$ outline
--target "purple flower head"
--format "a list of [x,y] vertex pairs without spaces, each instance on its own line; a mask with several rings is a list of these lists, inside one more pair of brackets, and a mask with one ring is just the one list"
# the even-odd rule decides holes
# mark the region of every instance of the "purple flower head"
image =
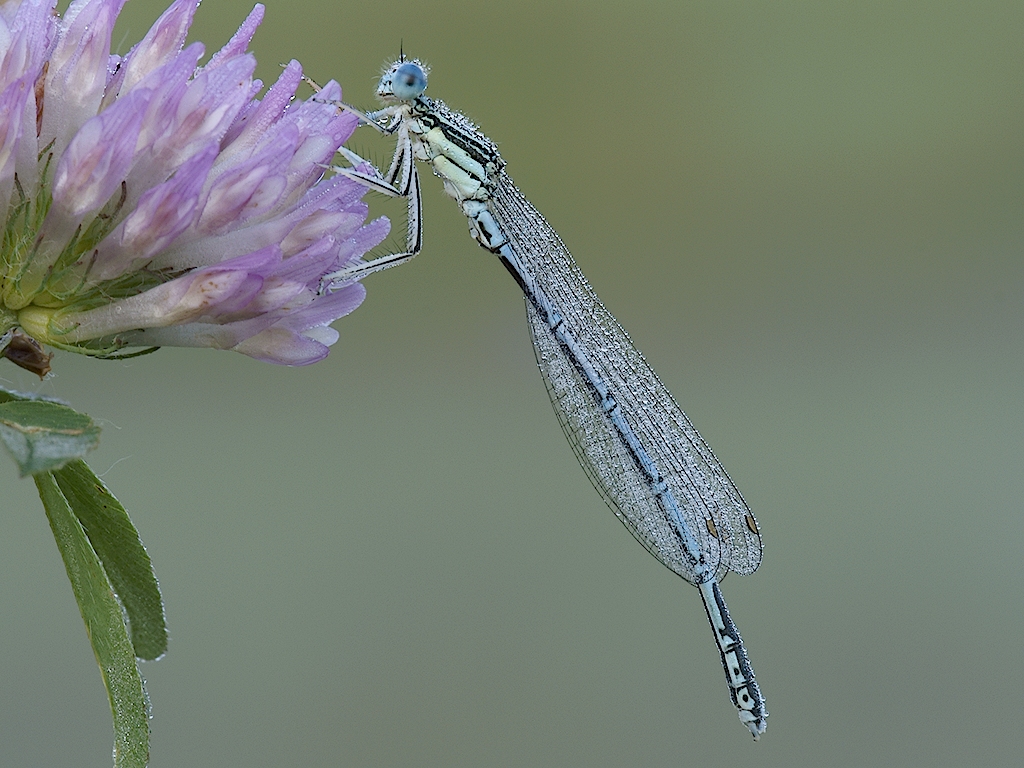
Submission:
[[359,183],[343,177],[325,179],[322,170],[357,126],[357,118],[334,107],[342,90],[332,81],[314,99],[295,100],[302,68],[293,60],[261,98],[262,83],[252,78],[257,62],[246,49],[264,14],[258,4],[233,38],[202,67],[203,45],[184,45],[197,0],[175,0],[142,40],[122,57],[110,54],[111,32],[124,0],[74,0],[63,17],[56,16],[54,0],[8,0],[0,6],[0,210],[6,210],[0,267],[0,339],[17,332],[52,347],[111,357],[124,347],[191,346],[234,350],[270,362],[301,366],[322,359],[338,335],[329,325],[360,305],[366,291],[355,281],[322,289],[323,278],[354,264],[388,235],[386,219],[369,222]]

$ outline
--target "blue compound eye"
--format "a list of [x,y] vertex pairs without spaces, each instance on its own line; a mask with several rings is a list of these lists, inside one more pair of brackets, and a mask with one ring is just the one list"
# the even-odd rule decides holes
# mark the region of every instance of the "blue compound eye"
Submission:
[[400,65],[395,71],[391,78],[392,92],[395,98],[404,101],[413,100],[424,92],[427,86],[427,77],[423,68],[415,62],[407,62]]

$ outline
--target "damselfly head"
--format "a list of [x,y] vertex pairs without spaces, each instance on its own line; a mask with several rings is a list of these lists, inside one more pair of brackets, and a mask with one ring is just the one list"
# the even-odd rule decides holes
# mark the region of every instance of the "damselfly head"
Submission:
[[382,102],[389,103],[411,101],[423,94],[427,86],[428,67],[418,60],[404,60],[400,59],[389,66],[382,76],[377,89],[377,96]]

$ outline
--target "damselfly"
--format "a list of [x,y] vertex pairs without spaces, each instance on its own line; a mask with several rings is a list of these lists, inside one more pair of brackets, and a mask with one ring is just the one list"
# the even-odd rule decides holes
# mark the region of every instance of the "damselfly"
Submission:
[[382,175],[351,152],[342,150],[353,167],[334,169],[386,194],[408,198],[407,250],[328,275],[324,290],[405,261],[422,250],[419,180],[415,160],[427,161],[468,220],[471,235],[506,267],[525,294],[527,316],[539,366],[558,419],[582,467],[602,497],[628,529],[659,561],[699,589],[721,656],[732,701],[755,740],[764,732],[768,714],[740,636],[729,614],[718,583],[730,571],[749,575],[760,565],[762,550],[759,526],[724,468],[588,283],[554,229],[514,185],[493,142],[463,115],[424,95],[428,70],[421,62],[403,58],[388,67],[376,91],[385,108],[358,115],[381,132],[398,137],[391,167]]

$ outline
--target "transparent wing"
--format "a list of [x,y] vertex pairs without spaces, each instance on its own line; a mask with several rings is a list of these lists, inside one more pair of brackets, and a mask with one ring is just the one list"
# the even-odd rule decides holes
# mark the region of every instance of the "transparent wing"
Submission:
[[[560,313],[578,344],[593,352],[590,358],[649,456],[653,459],[678,502],[686,522],[712,564],[717,563],[716,577],[719,581],[728,571],[751,574],[761,562],[762,545],[757,522],[728,474],[626,334],[599,299],[554,230],[502,172],[493,196],[494,214],[524,266]],[[559,421],[580,462],[600,494],[635,537],[664,564],[693,583],[693,573],[681,553],[668,518],[583,379],[538,311],[527,301],[527,313],[539,365]]]
[[[638,541],[665,565],[693,584],[700,581],[670,520],[669,514],[658,501],[645,475],[636,468],[634,459],[606,413],[600,408],[584,378],[567,355],[539,311],[528,299],[526,309],[538,364],[558,420],[582,467],[601,496]],[[677,483],[669,483],[673,494],[680,503],[684,520],[695,538],[709,568],[714,569],[716,578],[723,572],[719,541],[710,536],[705,521],[711,517],[692,485],[684,482],[683,496]]]

